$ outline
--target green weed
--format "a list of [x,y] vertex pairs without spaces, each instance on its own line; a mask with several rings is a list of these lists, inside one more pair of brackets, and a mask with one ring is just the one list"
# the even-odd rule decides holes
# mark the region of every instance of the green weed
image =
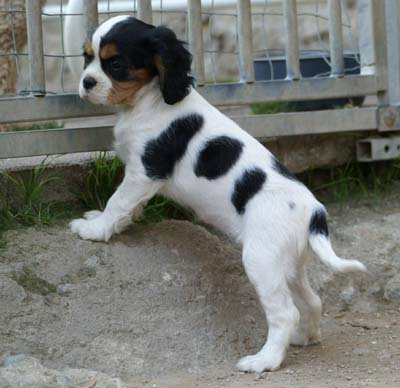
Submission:
[[[119,159],[115,158],[111,158],[103,151],[98,157],[91,162],[86,180],[85,186],[82,192],[76,194],[78,198],[85,208],[90,209],[97,209],[104,210],[108,200],[114,192],[122,179],[123,173],[123,165]],[[164,219],[183,219],[194,220],[192,213],[172,200],[159,196],[154,196],[148,203],[138,221],[144,223],[160,222]]]
[[290,112],[290,108],[288,103],[282,102],[272,102],[270,103],[266,103],[252,104],[251,109],[253,114],[275,114],[285,112]]
[[26,131],[35,130],[52,129],[63,128],[64,124],[56,122],[57,121],[53,121],[51,122],[37,123],[26,125],[15,125],[17,126],[11,128],[10,130],[13,131]]
[[340,167],[333,167],[325,171],[325,179],[326,183],[315,185],[313,177],[316,171],[310,171],[303,176],[303,181],[307,182],[312,191],[319,195],[327,196],[336,201],[345,201],[352,197],[356,197],[377,196],[392,186],[394,182],[400,180],[400,160],[393,160],[384,162],[368,163],[352,162]]
[[195,223],[195,217],[193,213],[174,201],[159,195],[157,195],[151,199],[146,206],[141,216],[138,221],[144,223],[153,223],[160,222],[165,219],[188,220]]
[[48,171],[51,162],[46,158],[36,167],[32,170],[24,177],[20,175],[12,175],[2,171],[3,176],[13,185],[16,192],[19,197],[21,204],[20,206],[11,208],[8,203],[4,203],[1,211],[2,215],[1,218],[4,223],[11,223],[14,221],[22,225],[49,224],[53,218],[52,205],[43,203],[43,193],[49,183],[59,179],[56,175]]
[[98,157],[93,160],[90,164],[88,174],[86,179],[85,186],[80,193],[75,193],[85,208],[90,209],[97,209],[104,210],[108,200],[114,192],[122,179],[123,173],[123,163],[117,158],[110,158],[106,152],[101,152]]

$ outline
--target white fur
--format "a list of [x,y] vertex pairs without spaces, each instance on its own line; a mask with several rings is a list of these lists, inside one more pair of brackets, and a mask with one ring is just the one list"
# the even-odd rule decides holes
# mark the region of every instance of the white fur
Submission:
[[[86,213],[85,218],[71,221],[71,230],[82,238],[99,241],[108,241],[112,235],[121,231],[130,223],[134,211],[158,192],[165,195],[194,210],[199,217],[231,236],[243,245],[243,262],[247,275],[255,288],[267,318],[269,329],[266,343],[258,353],[241,359],[237,366],[241,370],[258,372],[277,369],[283,360],[289,343],[297,345],[306,345],[320,341],[320,327],[321,301],[309,285],[304,267],[311,255],[311,247],[325,263],[338,270],[351,270],[364,269],[363,264],[353,261],[344,261],[334,254],[328,238],[321,235],[310,238],[309,225],[312,212],[323,207],[304,185],[281,175],[272,166],[272,155],[265,147],[212,106],[193,89],[181,102],[171,105],[165,103],[160,92],[157,77],[142,88],[133,105],[122,110],[114,130],[116,152],[126,165],[125,178],[108,203],[103,213],[97,212]],[[183,157],[175,166],[172,176],[165,180],[153,180],[147,177],[141,159],[146,143],[160,135],[173,120],[195,112],[204,118],[203,127],[191,140]],[[244,145],[243,152],[236,164],[222,177],[212,180],[196,176],[193,170],[200,150],[207,140],[220,135],[226,135],[240,140]],[[235,182],[245,170],[255,166],[267,172],[267,179],[262,188],[247,204],[244,215],[239,215],[230,200]],[[88,95],[80,93],[92,102],[102,102],[107,96],[107,82],[101,72],[97,55],[99,37],[117,20],[112,18],[108,23],[101,26],[94,36],[95,59],[81,77],[95,74],[97,80],[104,79],[103,87],[92,89]],[[288,203],[294,203],[295,207],[291,209]]]

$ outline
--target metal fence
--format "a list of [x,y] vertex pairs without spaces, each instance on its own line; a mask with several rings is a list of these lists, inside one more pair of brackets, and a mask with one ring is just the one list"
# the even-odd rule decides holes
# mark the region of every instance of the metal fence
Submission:
[[[271,115],[234,115],[233,119],[251,134],[261,139],[278,136],[376,130],[393,131],[400,129],[400,44],[398,38],[400,31],[400,7],[397,0],[358,0],[356,10],[357,28],[348,14],[347,0],[314,0],[315,8],[313,13],[299,11],[305,1],[287,0],[265,0],[261,1],[239,0],[208,0],[170,1],[131,0],[130,12],[145,21],[157,24],[171,21],[171,15],[181,15],[181,38],[188,41],[193,57],[193,72],[196,78],[198,91],[214,105],[223,107],[249,105],[258,103],[318,100],[332,98],[366,96],[377,96],[377,104],[370,107],[287,113]],[[23,59],[28,59],[29,77],[20,72],[20,87],[17,95],[0,97],[0,123],[31,122],[106,115],[112,113],[113,109],[96,106],[80,100],[76,93],[69,93],[65,86],[69,60],[79,60],[80,53],[66,53],[62,34],[66,16],[66,6],[62,0],[49,6],[53,11],[42,11],[39,1],[26,0],[28,49],[26,53],[0,51],[0,55],[12,55],[18,67]],[[82,128],[66,128],[35,131],[0,133],[0,158],[92,151],[110,148],[112,135],[110,125],[89,127],[83,125]],[[330,65],[330,71],[314,77],[302,77],[300,65],[302,38],[298,20],[309,17],[314,19],[321,45],[329,44],[322,57]],[[82,28],[90,31],[97,25],[98,21],[121,12],[120,2],[85,0],[83,13],[69,14],[70,18],[80,18]],[[235,38],[232,50],[224,52],[207,39],[220,18],[231,18],[235,29]],[[254,36],[264,30],[266,18],[273,18],[272,22],[279,25],[285,38],[283,48],[271,48],[266,43],[268,36],[261,40],[261,47],[254,47]],[[42,26],[45,18],[60,18],[59,53],[45,53]],[[238,81],[227,82],[218,76],[218,63],[223,55],[238,58]],[[45,73],[46,63],[49,59],[62,61],[59,73],[60,87],[54,91],[47,87]],[[272,61],[279,49],[283,49],[286,66],[286,79],[280,79],[274,76]],[[255,58],[264,55],[269,69],[269,80],[256,80],[254,69]],[[346,52],[350,48],[360,74],[347,74],[344,67]],[[326,24],[328,38],[322,38],[321,24]],[[10,18],[19,10],[9,9]],[[390,46],[390,56],[386,54]]]

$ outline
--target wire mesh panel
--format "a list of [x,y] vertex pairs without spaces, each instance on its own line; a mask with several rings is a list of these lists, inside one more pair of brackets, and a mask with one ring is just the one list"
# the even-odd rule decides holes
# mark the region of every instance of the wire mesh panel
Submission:
[[[174,30],[179,39],[188,42],[194,55],[193,72],[200,92],[214,105],[249,105],[261,102],[310,100],[371,95],[383,96],[386,88],[386,72],[384,3],[371,0],[114,0],[38,0],[33,8],[31,0],[0,0],[0,69],[4,72],[0,76],[0,123],[109,114],[113,110],[91,105],[80,100],[76,95],[80,75],[83,69],[82,47],[88,32],[91,33],[97,24],[113,16],[127,14],[141,18],[155,25],[163,24]],[[360,45],[362,50],[363,66],[368,63],[368,72],[360,72]],[[44,94],[45,98],[40,101],[31,96]],[[374,52],[380,52],[375,67]],[[43,58],[43,67],[38,60],[38,56]],[[25,17],[28,11],[28,24]],[[17,112],[11,110],[17,106]]]
[[[82,44],[86,34],[82,9],[72,9],[68,15],[68,0],[49,0],[42,7],[44,59],[47,94],[58,94],[76,91],[79,72],[75,69],[82,69]],[[341,24],[345,62],[347,73],[359,73],[358,26],[356,2],[348,0],[304,0],[297,2],[297,18],[299,34],[299,45],[302,64],[315,57],[326,64],[316,71],[315,76],[328,76],[330,72],[329,32],[328,11],[331,4],[341,4]],[[201,24],[203,32],[205,69],[203,82],[210,83],[240,81],[239,37],[243,34],[238,26],[237,2],[224,0],[208,0],[202,2]],[[287,74],[281,74],[285,51],[284,2],[277,0],[257,0],[251,2],[252,26],[252,54],[256,62],[263,61],[266,73],[264,78],[270,80],[285,78]],[[152,20],[154,24],[165,24],[171,27],[181,39],[188,41],[188,6],[186,0],[158,0],[154,1],[124,0],[103,0],[98,3],[100,22],[112,16],[126,13],[137,16],[141,3],[143,15],[148,14],[151,3],[153,8]],[[0,89],[1,96],[24,95],[30,93],[29,66],[30,60],[27,47],[18,42],[26,42],[26,33],[15,22],[16,17],[24,12],[23,1],[8,0],[8,8],[0,10],[3,18],[1,23],[6,23],[10,33],[6,43],[3,35],[0,45],[0,56],[10,58],[12,62],[11,66],[18,75],[18,83],[15,91]],[[64,36],[65,22],[74,23],[74,38],[68,40]],[[309,76],[306,71],[302,76]]]

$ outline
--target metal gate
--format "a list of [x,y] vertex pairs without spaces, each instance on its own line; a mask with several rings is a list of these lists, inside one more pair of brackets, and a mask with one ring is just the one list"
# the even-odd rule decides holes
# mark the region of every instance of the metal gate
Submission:
[[[240,78],[238,82],[207,84],[205,72],[202,16],[205,12],[201,0],[188,0],[187,7],[188,42],[193,56],[193,72],[196,78],[198,91],[214,106],[236,106],[267,102],[308,100],[377,95],[377,105],[372,107],[303,112],[294,112],[270,115],[240,115],[232,117],[240,126],[259,139],[280,136],[374,130],[393,131],[400,129],[400,40],[400,6],[398,0],[358,0],[358,11],[360,30],[359,49],[361,72],[357,75],[346,75],[344,69],[342,18],[343,0],[327,0],[329,35],[329,45],[331,72],[325,76],[316,78],[302,78],[300,72],[300,59],[297,4],[295,0],[281,0],[285,34],[286,80],[256,81],[254,71],[252,8],[257,1],[236,0],[238,51],[240,63]],[[104,115],[112,113],[112,109],[93,105],[83,101],[75,94],[64,93],[53,95],[46,92],[42,27],[42,13],[39,1],[26,0],[30,82],[29,95],[0,99],[0,123],[61,119]],[[93,128],[57,129],[0,133],[0,158],[6,158],[91,151],[110,149],[112,134],[111,126],[97,126]],[[98,23],[98,0],[85,0],[83,13],[86,31],[92,31]],[[135,0],[133,9],[136,16],[147,22],[152,22],[152,0]],[[390,56],[386,51],[390,46]]]

